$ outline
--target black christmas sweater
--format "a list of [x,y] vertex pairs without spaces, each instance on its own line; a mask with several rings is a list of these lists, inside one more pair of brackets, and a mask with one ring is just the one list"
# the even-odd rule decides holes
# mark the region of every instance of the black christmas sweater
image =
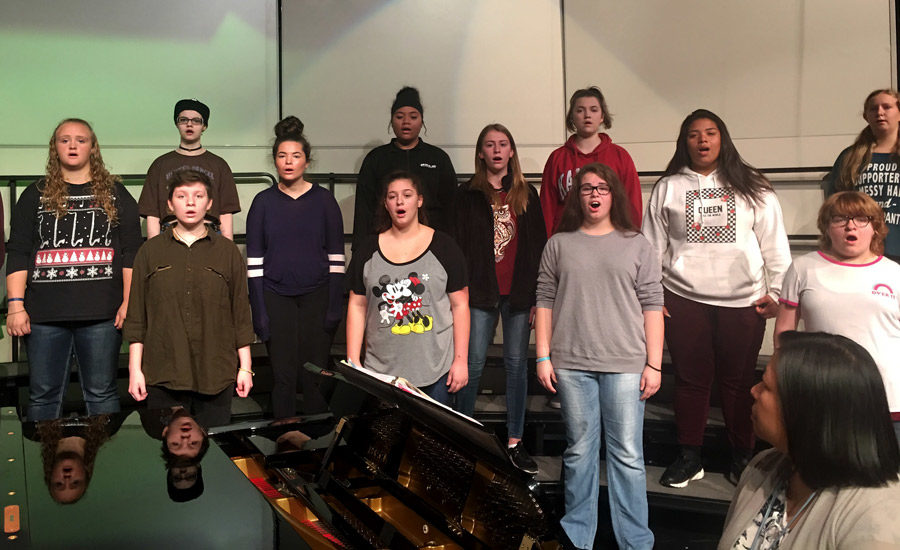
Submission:
[[67,214],[57,219],[56,212],[42,207],[40,198],[44,180],[40,180],[26,187],[18,200],[10,221],[10,238],[8,243],[7,274],[23,271],[28,272],[24,306],[32,322],[43,323],[113,319],[123,300],[122,268],[131,268],[137,251],[143,242],[136,201],[121,183],[116,183],[114,196],[118,220],[116,225],[111,225],[103,208],[96,202],[90,184],[68,186]]

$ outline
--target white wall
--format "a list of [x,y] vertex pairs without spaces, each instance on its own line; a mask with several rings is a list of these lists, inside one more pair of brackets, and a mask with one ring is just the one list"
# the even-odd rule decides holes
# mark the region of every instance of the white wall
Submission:
[[57,0],[3,0],[0,6],[0,174],[42,174],[50,135],[59,120],[73,116],[87,119],[95,128],[107,164],[117,173],[143,173],[155,157],[179,143],[171,112],[177,99],[195,96],[211,107],[210,124],[203,143],[214,150],[227,150],[228,160],[235,170],[255,171],[266,165],[266,141],[277,118],[277,40],[275,0],[152,0],[80,0],[76,2]]
[[513,131],[526,172],[540,171],[548,153],[565,138],[561,122],[563,114],[562,44],[559,1],[544,0],[458,0],[451,2],[344,0],[338,10],[332,1],[285,0],[283,5],[284,37],[284,112],[303,119],[318,162],[311,168],[317,172],[356,172],[367,150],[389,141],[390,106],[398,89],[407,84],[420,88],[427,132],[423,139],[446,149],[458,172],[473,172],[473,144],[484,125],[500,121]]
[[639,170],[662,170],[671,156],[680,123],[694,108],[709,108],[724,118],[743,156],[754,165],[765,167],[830,165],[841,149],[848,145],[865,124],[861,117],[863,99],[872,89],[892,86],[895,63],[892,48],[893,5],[890,0],[857,0],[850,2],[787,0],[756,0],[752,2],[714,2],[707,0],[646,0],[639,2],[598,2],[594,0],[565,0],[566,91],[592,83],[602,86],[616,119],[611,135],[631,151]]

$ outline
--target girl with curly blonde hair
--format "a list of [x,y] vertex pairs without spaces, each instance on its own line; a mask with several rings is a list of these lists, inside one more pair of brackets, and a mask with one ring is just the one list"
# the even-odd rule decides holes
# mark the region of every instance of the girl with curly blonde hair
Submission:
[[125,318],[133,259],[142,241],[136,202],[118,179],[110,174],[103,162],[96,136],[88,122],[70,117],[59,124],[51,136],[45,177],[28,186],[22,193],[12,214],[7,258],[8,328],[9,335],[26,338],[30,377],[29,420],[45,420],[59,417],[69,376],[70,358],[74,352],[87,411],[91,415],[119,411],[119,403],[115,381],[121,337],[119,330]]

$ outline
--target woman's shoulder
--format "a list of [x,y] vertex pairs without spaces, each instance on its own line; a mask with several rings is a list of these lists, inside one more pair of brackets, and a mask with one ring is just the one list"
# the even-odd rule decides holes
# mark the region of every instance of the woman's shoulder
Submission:
[[452,249],[459,250],[459,247],[455,240],[448,234],[442,231],[433,228],[433,234],[429,248],[434,250],[435,249],[444,250],[448,248]]
[[133,196],[125,185],[121,180],[117,178],[113,184],[114,193],[117,198],[124,198],[134,200]]
[[21,197],[27,194],[32,195],[40,195],[44,189],[47,185],[47,179],[42,177],[30,183],[20,194],[20,198]]
[[392,142],[389,142],[370,149],[364,158],[363,163],[367,162],[371,163],[383,158],[386,158],[395,147]]
[[331,192],[323,186],[317,183],[312,183],[309,193],[310,198],[330,204],[337,205],[337,201],[333,193]]
[[449,161],[449,156],[444,150],[439,147],[432,144],[428,143],[421,139],[420,140],[416,148],[416,149],[423,153],[436,156],[445,158]]
[[788,467],[789,461],[785,455],[776,449],[770,448],[755,455],[748,464],[741,476],[738,486],[738,491],[745,489],[754,489],[764,484],[771,484],[775,478],[781,476]]
[[378,252],[379,247],[378,242],[379,234],[371,234],[373,235],[368,235],[361,240],[355,250],[352,251],[351,258],[351,263],[356,262],[365,262]]

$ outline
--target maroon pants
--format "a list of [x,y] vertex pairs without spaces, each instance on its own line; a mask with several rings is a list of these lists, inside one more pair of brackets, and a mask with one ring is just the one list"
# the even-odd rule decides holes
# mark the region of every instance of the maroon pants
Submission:
[[713,306],[693,301],[665,290],[665,304],[670,316],[665,319],[665,338],[675,371],[675,388],[674,407],[678,441],[680,445],[701,446],[708,414],[710,392],[714,377],[718,380],[725,423],[730,443],[734,449],[752,450],[754,442],[750,413],[753,400],[750,391],[754,381],[754,373],[766,325],[765,320],[757,314],[753,306],[740,308]]

